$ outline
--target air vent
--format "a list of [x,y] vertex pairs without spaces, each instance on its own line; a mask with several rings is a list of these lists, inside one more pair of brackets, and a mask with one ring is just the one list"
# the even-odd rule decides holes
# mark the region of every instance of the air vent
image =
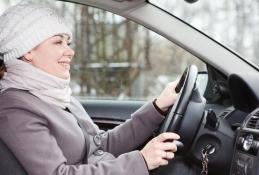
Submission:
[[258,124],[259,118],[259,112],[256,113],[250,117],[246,125],[247,128],[255,129],[259,129],[259,122]]
[[232,110],[227,110],[223,111],[222,113],[220,113],[218,117],[223,118],[227,117],[228,115],[231,111]]

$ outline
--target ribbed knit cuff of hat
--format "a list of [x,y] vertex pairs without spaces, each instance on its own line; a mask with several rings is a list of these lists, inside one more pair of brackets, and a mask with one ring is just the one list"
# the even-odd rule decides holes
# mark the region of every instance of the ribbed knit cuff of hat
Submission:
[[2,55],[0,58],[5,60],[10,59],[18,58],[22,56],[34,48],[47,39],[55,35],[62,34],[67,34],[71,41],[72,37],[72,33],[65,23],[63,18],[56,13],[53,9],[48,7],[36,4],[19,4],[7,10],[4,14],[0,16],[0,52]]

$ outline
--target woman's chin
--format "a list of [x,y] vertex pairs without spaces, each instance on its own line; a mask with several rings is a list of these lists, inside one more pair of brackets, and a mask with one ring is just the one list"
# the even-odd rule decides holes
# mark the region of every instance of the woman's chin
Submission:
[[65,73],[57,75],[55,75],[59,78],[64,79],[66,80],[70,78],[70,73],[68,72],[69,73]]

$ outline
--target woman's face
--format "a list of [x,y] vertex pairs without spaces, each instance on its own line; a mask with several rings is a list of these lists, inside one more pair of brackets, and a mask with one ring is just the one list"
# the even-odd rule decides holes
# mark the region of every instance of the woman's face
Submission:
[[63,79],[68,79],[70,76],[70,63],[74,55],[74,51],[69,47],[68,39],[68,35],[56,35],[46,40],[39,45],[28,53],[24,55],[25,61],[42,70],[50,74]]

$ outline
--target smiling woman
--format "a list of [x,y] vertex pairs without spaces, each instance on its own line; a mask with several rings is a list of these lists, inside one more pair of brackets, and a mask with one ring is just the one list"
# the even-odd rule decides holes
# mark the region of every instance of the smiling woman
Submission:
[[[171,82],[153,102],[149,102],[133,114],[131,119],[118,127],[106,132],[102,130],[93,122],[80,103],[71,96],[71,90],[69,86],[70,78],[70,62],[75,53],[69,46],[72,39],[72,34],[64,20],[52,7],[33,3],[23,2],[9,8],[0,17],[0,43],[1,65],[6,67],[0,81],[0,140],[11,150],[28,174],[39,175],[56,175],[67,174],[72,175],[97,174],[132,175],[130,174],[148,175],[149,171],[168,164],[168,161],[174,158],[174,154],[177,150],[176,143],[167,141],[181,138],[176,133],[168,132],[160,134],[152,139],[140,150],[135,149],[148,140],[163,120],[167,110],[173,105],[178,96],[175,90],[177,82]],[[1,170],[1,173],[10,174],[10,169]],[[141,135],[137,133],[141,130]]]
[[[29,174],[37,175],[60,174],[73,175],[96,174],[100,175],[111,174],[147,175],[152,168],[152,175],[197,174],[219,175],[239,174],[258,175],[258,147],[259,139],[258,122],[259,86],[259,70],[245,59],[177,17],[153,4],[166,2],[167,8],[172,1],[176,3],[173,7],[175,13],[186,14],[191,19],[201,16],[215,32],[216,36],[229,40],[224,34],[231,33],[234,37],[233,24],[228,22],[238,14],[221,15],[216,16],[230,26],[221,31],[221,27],[204,12],[194,8],[210,1],[201,1],[191,4],[183,0],[122,0],[79,0],[62,1],[48,0],[40,2],[36,0],[12,6],[16,0],[0,0],[0,7],[6,11],[0,16],[0,50],[2,69],[3,76],[0,81],[0,174],[18,174],[22,171],[12,167],[16,159]],[[246,10],[240,5],[256,1],[217,0],[212,2],[217,6],[223,2],[228,3],[220,9],[204,5],[209,12],[221,12],[233,8]],[[181,74],[187,66],[186,73],[178,96],[175,92],[176,82],[171,83],[162,91],[163,85]],[[244,146],[248,138],[253,138],[249,148]],[[71,94],[81,96],[80,104]],[[152,99],[147,102],[132,99]],[[252,39],[256,42],[258,37],[255,33]],[[179,8],[183,3],[190,8]],[[176,152],[176,143],[182,143]],[[200,24],[200,20],[193,20],[194,24]],[[107,100],[98,100],[100,98],[116,98]],[[236,42],[243,37],[236,36]],[[251,18],[256,23],[256,19],[256,15]],[[179,141],[169,142],[180,137]],[[128,98],[131,101],[121,101]],[[61,15],[56,15],[58,10]],[[63,22],[69,21],[69,25]],[[247,41],[253,41],[246,37]],[[53,10],[52,5],[57,9]],[[162,132],[170,133],[158,134]],[[11,159],[9,155],[14,155]]]

